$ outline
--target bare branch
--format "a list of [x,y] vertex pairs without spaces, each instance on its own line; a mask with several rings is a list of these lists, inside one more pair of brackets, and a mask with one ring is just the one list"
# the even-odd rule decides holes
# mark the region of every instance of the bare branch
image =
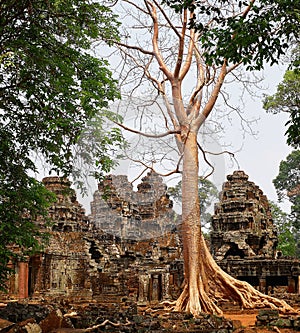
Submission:
[[149,67],[154,57],[153,55],[151,58],[144,68],[144,72],[146,76],[151,82],[158,91],[160,93],[163,95],[165,95],[165,91],[163,87],[162,82],[161,82],[155,78],[150,74]]
[[177,165],[175,169],[165,174],[157,171],[153,166],[154,162],[152,160],[152,166],[150,166],[143,162],[144,161],[134,159],[126,155],[128,159],[135,163],[142,165],[145,169],[140,173],[139,177],[135,178],[132,182],[132,183],[138,179],[146,170],[150,170],[163,177],[167,177],[173,175],[171,174],[176,174],[180,173],[181,175],[181,171],[179,170],[179,166],[182,159],[182,156],[181,156]]
[[[194,112],[193,117],[198,117],[201,103],[202,99],[202,87],[203,89],[205,83],[204,70],[201,55],[198,47],[196,43],[194,45],[194,51],[197,67],[197,83],[193,93],[192,94],[189,101],[189,105],[193,105],[194,105]],[[195,105],[195,100],[197,97],[197,105]],[[194,37],[197,38],[197,36]]]
[[[180,71],[179,79],[182,80],[183,80],[189,70],[191,66],[193,54],[193,50],[196,42],[196,37],[199,35],[197,33],[196,35],[194,29],[191,29],[189,39],[190,37],[186,60],[181,72]],[[193,14],[191,11],[190,15],[190,19],[193,15]]]
[[140,178],[147,170],[151,169],[151,167],[150,169],[147,165],[138,176],[133,179],[133,180],[129,183],[132,184]]
[[176,28],[172,23],[168,16],[163,9],[156,0],[153,0],[153,1],[157,7],[161,12],[169,25],[178,37],[181,38],[181,36],[177,29]]
[[242,61],[238,62],[238,63],[231,66],[227,69],[227,74],[231,72],[235,69],[240,65],[242,64]]
[[115,41],[114,42],[115,44],[119,46],[126,47],[124,48],[136,50],[144,54],[153,55],[155,55],[154,52],[146,50],[140,47],[133,45],[129,45],[121,42]]
[[178,78],[182,64],[184,48],[185,35],[187,24],[187,10],[186,8],[183,12],[183,23],[182,28],[181,35],[179,39],[179,43],[178,50],[177,60],[174,72],[174,78]]
[[236,163],[238,167],[239,170],[240,168],[240,166],[237,159],[235,158],[235,154],[229,151],[225,150],[223,151],[218,153],[214,153],[209,151],[203,151],[206,153],[212,155],[217,156],[225,154],[228,154]]
[[157,14],[155,6],[149,1],[145,1],[145,3],[152,18],[153,22],[153,33],[152,42],[154,53],[155,56],[161,69],[166,76],[170,81],[172,80],[173,76],[169,69],[164,61],[159,49],[158,42],[158,31],[159,31]]
[[164,133],[159,134],[155,134],[145,133],[132,129],[120,123],[113,121],[115,124],[128,131],[133,133],[138,134],[145,137],[152,138],[160,138],[165,137],[169,135],[178,134],[181,132],[177,130],[171,130]]
[[222,86],[224,82],[224,79],[227,73],[226,59],[224,62],[218,77],[217,82],[216,82],[210,97],[204,108],[202,112],[198,117],[197,121],[196,122],[196,126],[200,127],[203,122],[211,112],[216,102]]
[[143,13],[148,15],[149,13],[141,7],[136,4],[135,2],[128,0],[122,0],[125,2],[133,6],[138,9],[138,11],[144,12]]
[[213,165],[207,160],[206,153],[197,141],[197,145],[200,150],[202,153],[204,161],[208,164],[211,168],[212,169],[210,173],[204,177],[203,177],[204,179],[208,178],[212,173],[213,175],[213,173],[215,169]]
[[[168,116],[169,116],[174,127],[174,128],[178,128],[179,126],[178,122],[174,115],[172,111],[172,108],[166,95],[167,94],[163,94],[163,99],[164,99],[167,110]],[[162,85],[164,90],[165,92],[165,83],[164,81]]]

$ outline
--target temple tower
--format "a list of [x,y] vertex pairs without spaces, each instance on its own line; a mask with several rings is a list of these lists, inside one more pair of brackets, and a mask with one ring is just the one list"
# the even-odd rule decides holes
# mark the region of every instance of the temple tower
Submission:
[[142,178],[142,182],[137,186],[137,191],[134,191],[132,185],[124,175],[112,175],[108,176],[98,185],[98,189],[94,194],[93,200],[91,203],[91,213],[89,217],[92,225],[96,228],[123,239],[127,239],[138,240],[158,237],[172,230],[178,223],[173,207],[173,203],[170,199],[167,193],[167,187],[160,176],[154,172],[149,172],[146,176]]
[[211,250],[213,255],[217,261],[229,258],[244,259],[251,257],[274,258],[277,244],[277,233],[273,223],[270,207],[267,198],[259,187],[252,182],[248,180],[248,176],[242,171],[236,171],[231,175],[227,175],[227,180],[223,185],[222,191],[220,195],[220,201],[215,207],[215,213],[212,218]]

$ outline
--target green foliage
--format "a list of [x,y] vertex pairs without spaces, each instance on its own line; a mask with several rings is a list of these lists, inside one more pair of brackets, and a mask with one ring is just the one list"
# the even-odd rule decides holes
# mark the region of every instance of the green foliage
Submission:
[[[44,215],[52,198],[42,185],[31,177],[37,168],[33,153],[40,155],[45,162],[57,173],[67,177],[73,170],[74,149],[88,120],[93,118],[112,117],[105,109],[110,101],[120,96],[106,60],[92,56],[91,48],[94,41],[104,41],[108,43],[113,39],[117,39],[118,23],[109,8],[94,0],[0,0],[0,220],[0,283],[3,288],[3,279],[7,274],[6,264],[11,256],[9,245],[17,244],[24,253],[37,250],[40,245],[37,237],[39,233],[33,222],[37,216]],[[102,155],[103,159],[97,159],[97,169],[100,173],[108,170],[112,162],[105,158],[105,147],[108,141],[121,138],[114,133],[106,133],[102,132],[102,143],[88,152],[91,161]]]
[[48,213],[47,209],[56,197],[50,192],[39,182],[27,175],[25,170],[21,166],[16,166],[13,175],[8,175],[5,177],[1,172],[0,193],[0,214],[1,218],[0,229],[0,290],[5,290],[5,282],[11,270],[7,266],[8,262],[17,258],[20,260],[24,257],[41,250],[42,246],[48,235],[42,232],[38,229],[37,225],[32,222],[37,219],[43,219],[46,225],[50,222],[47,217]]
[[277,249],[281,251],[284,256],[297,256],[297,240],[295,236],[295,230],[292,221],[287,213],[283,212],[277,204],[273,202],[269,202],[271,207],[272,215],[274,223],[277,228],[278,232],[278,245]]
[[103,39],[110,39],[116,36],[117,25],[113,16],[105,6],[88,1],[73,0],[43,1],[22,1],[18,2],[12,1],[0,1],[0,79],[1,83],[0,87],[1,131],[9,132],[13,139],[14,144],[23,147],[24,151],[38,150],[42,153],[47,162],[51,164],[56,172],[70,173],[72,168],[70,161],[72,154],[72,147],[76,142],[87,120],[108,105],[108,101],[118,96],[115,84],[110,72],[107,68],[107,62],[89,55],[92,38]]
[[[273,181],[275,188],[276,188],[279,200],[286,198],[291,202],[291,212],[289,217],[292,222],[293,227],[295,236],[300,247],[300,150],[296,150],[291,153],[287,157],[285,161],[281,161],[278,175]],[[300,253],[300,248],[298,250]]]
[[[207,210],[213,201],[218,198],[218,191],[215,185],[210,181],[199,176],[198,181],[198,193],[200,201],[200,205],[201,217],[202,225],[206,223],[210,223],[211,215]],[[172,198],[175,202],[181,202],[182,195],[181,188],[181,181],[180,181],[173,187],[169,187],[168,189],[168,193]]]
[[[75,161],[79,161],[80,163],[75,163],[73,167],[72,175],[75,176],[75,184],[84,191],[86,190],[82,177],[85,169],[88,173],[84,176],[92,176],[101,181],[104,175],[103,172],[108,172],[117,165],[119,159],[124,157],[119,155],[119,153],[126,145],[120,128],[111,127],[109,131],[105,130],[106,125],[103,117],[96,116],[88,122],[86,127],[82,132],[77,143],[74,153],[74,157]],[[95,162],[95,166],[94,170],[90,170],[90,168]],[[97,167],[101,167],[101,172],[97,171]],[[120,121],[122,119],[115,119]]]
[[279,169],[279,173],[273,181],[275,188],[276,188],[279,199],[288,198],[292,204],[291,210],[293,215],[298,218],[299,225],[297,226],[300,230],[300,195],[300,150],[296,150],[287,156],[286,161],[281,161]]
[[277,86],[277,91],[274,95],[265,97],[264,103],[263,107],[267,110],[275,114],[281,112],[285,112],[289,113],[289,119],[286,125],[288,128],[285,134],[287,135],[287,143],[295,148],[300,147],[300,135],[299,131],[300,125],[300,71],[296,70],[288,70],[285,74],[282,82]]
[[229,62],[234,64],[242,62],[248,70],[258,70],[263,68],[265,62],[272,64],[277,63],[280,57],[284,55],[289,46],[291,41],[299,40],[299,25],[300,3],[290,0],[263,0],[253,3],[247,15],[243,14],[245,8],[249,5],[249,1],[218,0],[208,4],[200,0],[196,1],[188,0],[184,1],[172,0],[166,0],[162,2],[172,7],[175,11],[180,12],[184,9],[188,8],[195,13],[193,19],[190,20],[190,26],[199,31],[206,61],[209,65],[214,64],[221,65],[225,59]]

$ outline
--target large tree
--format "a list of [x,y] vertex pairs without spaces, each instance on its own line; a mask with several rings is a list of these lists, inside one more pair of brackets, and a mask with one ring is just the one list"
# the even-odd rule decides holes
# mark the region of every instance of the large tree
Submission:
[[[176,12],[171,12],[156,0],[138,1],[123,0],[119,2],[125,11],[123,23],[132,24],[132,30],[124,32],[124,39],[118,44],[126,64],[120,67],[120,80],[124,83],[123,90],[132,96],[137,92],[144,102],[135,109],[133,105],[128,108],[133,114],[136,109],[136,120],[140,115],[146,117],[147,121],[136,121],[138,128],[133,129],[128,125],[122,127],[149,139],[155,137],[160,140],[170,135],[174,136],[179,156],[179,160],[173,172],[182,173],[182,231],[185,285],[175,307],[178,310],[188,311],[195,315],[203,312],[220,313],[218,299],[228,299],[237,302],[244,308],[265,307],[278,307],[284,310],[292,310],[286,303],[261,293],[246,283],[232,278],[218,267],[208,250],[200,227],[200,206],[198,192],[199,163],[198,152],[201,144],[198,140],[198,133],[208,117],[212,115],[226,79],[229,79],[236,69],[244,64],[249,70],[262,68],[265,60],[275,63],[287,45],[286,40],[294,35],[287,25],[280,39],[276,39],[279,26],[286,23],[283,19],[284,15],[294,17],[290,11],[292,4],[282,13],[276,6],[271,10],[271,0],[268,7],[270,21],[266,20],[264,2],[260,1],[256,6],[254,1],[214,1],[212,6],[209,1],[167,1],[169,5],[175,4]],[[160,122],[149,115],[145,109],[148,91],[143,89],[149,81],[163,101],[160,108]],[[160,157],[149,161],[148,167],[153,168],[162,161]],[[161,157],[166,156],[160,144],[156,151]],[[147,104],[151,108],[155,103],[151,94],[152,102]],[[155,133],[149,134],[150,124]],[[225,114],[226,100],[222,106]],[[276,13],[281,15],[281,19],[277,20]],[[124,19],[132,13],[131,19]],[[124,71],[127,63],[129,71]],[[141,133],[148,128],[148,133]],[[147,166],[145,159],[142,166]],[[189,25],[192,21],[198,24]],[[167,142],[168,150],[171,145]],[[165,131],[161,132],[164,125]]]
[[269,202],[271,207],[272,215],[273,220],[278,232],[278,244],[277,249],[285,256],[296,256],[297,249],[297,245],[295,237],[295,233],[298,231],[294,227],[292,221],[289,216],[289,214],[285,212],[274,202]]
[[[92,55],[91,48],[94,40],[99,40],[117,39],[118,25],[116,18],[108,8],[97,1],[89,0],[0,0],[0,221],[0,288],[7,275],[7,262],[17,253],[9,247],[14,244],[20,247],[20,253],[32,252],[40,247],[37,238],[39,232],[32,222],[40,215],[45,215],[49,204],[53,198],[33,176],[38,167],[38,156],[56,172],[63,176],[69,175],[75,169],[72,160],[75,146],[86,123],[98,113],[100,118],[109,114],[104,111],[110,101],[118,96],[116,85],[109,70],[107,61]],[[106,133],[96,150],[84,152],[96,158],[100,171],[103,164],[105,169],[110,163],[107,158],[104,147],[115,139],[120,140],[119,132]]]
[[296,255],[300,257],[300,191],[300,150],[296,150],[291,152],[284,161],[281,161],[279,168],[279,172],[277,176],[273,181],[275,187],[278,195],[279,201],[287,198],[291,203],[291,209],[290,218],[293,226],[294,232],[294,238],[297,244]]

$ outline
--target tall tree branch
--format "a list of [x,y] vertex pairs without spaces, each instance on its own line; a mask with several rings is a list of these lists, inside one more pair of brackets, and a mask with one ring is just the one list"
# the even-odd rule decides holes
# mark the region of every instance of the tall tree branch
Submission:
[[[198,34],[195,34],[195,30],[194,29],[190,29],[190,34],[189,39],[190,37],[189,43],[186,60],[184,65],[180,73],[179,78],[182,81],[188,72],[191,66],[193,55],[193,50]],[[193,14],[194,13],[190,12],[190,18],[192,18]]]
[[173,24],[172,22],[164,10],[159,4],[156,0],[153,0],[153,1],[157,7],[161,12],[167,22],[172,29],[179,38],[181,38],[181,36],[177,29],[176,28]]
[[227,62],[228,61],[224,60],[223,64],[216,83],[214,87],[210,97],[204,108],[202,112],[198,117],[198,118],[196,122],[196,126],[199,128],[208,116],[212,110],[216,102],[222,86],[224,82],[224,79],[227,73]]
[[173,74],[175,78],[178,78],[179,74],[182,64],[184,49],[184,45],[185,37],[187,22],[187,10],[186,8],[183,12],[183,23],[182,28],[181,35],[179,39],[179,44],[178,51],[177,60],[174,72],[174,74]]
[[152,40],[153,50],[154,55],[156,58],[160,67],[160,69],[166,76],[170,81],[174,78],[171,72],[164,61],[159,49],[158,42],[159,29],[158,22],[157,14],[155,6],[149,1],[145,0],[145,4],[153,21],[153,35]]

